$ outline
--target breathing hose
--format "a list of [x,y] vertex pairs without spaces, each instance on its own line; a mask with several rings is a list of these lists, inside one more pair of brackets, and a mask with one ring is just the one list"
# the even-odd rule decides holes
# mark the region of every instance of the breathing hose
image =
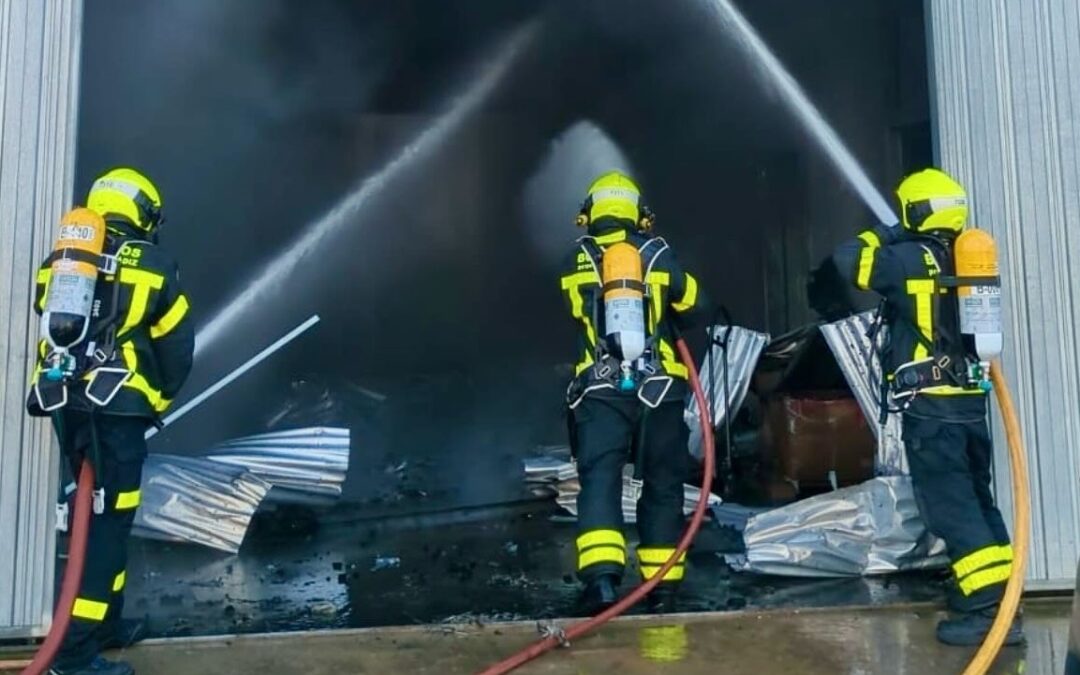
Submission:
[[688,549],[702,523],[708,502],[715,466],[715,446],[710,411],[693,358],[684,340],[678,337],[676,344],[682,361],[689,370],[689,381],[700,412],[700,422],[702,427],[704,464],[703,477],[699,499],[689,523],[673,553],[658,572],[613,606],[593,617],[574,624],[562,631],[548,636],[506,659],[482,671],[479,675],[504,675],[561,645],[565,645],[617,617],[640,601],[655,588]]
[[995,361],[991,367],[990,373],[1005,427],[1010,460],[1014,514],[1013,544],[1015,553],[1012,569],[997,615],[985,640],[965,670],[963,675],[983,675],[988,672],[1003,644],[1018,609],[1025,580],[1030,533],[1030,500],[1026,456],[1018,418],[1000,363]]
[[92,507],[92,500],[95,483],[95,474],[90,460],[84,460],[81,466],[75,497],[67,564],[62,582],[60,595],[48,634],[29,666],[22,671],[22,675],[41,675],[47,671],[58,652],[71,620],[71,612],[82,581]]

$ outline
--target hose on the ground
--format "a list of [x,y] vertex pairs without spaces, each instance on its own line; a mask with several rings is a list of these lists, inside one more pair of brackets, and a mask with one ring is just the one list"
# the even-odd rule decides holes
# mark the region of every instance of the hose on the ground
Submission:
[[72,609],[82,581],[91,515],[95,476],[90,460],[84,460],[79,475],[70,530],[71,534],[66,565],[59,598],[48,634],[29,666],[22,671],[22,675],[41,675],[48,671],[59,650],[70,623]]
[[699,409],[703,438],[703,454],[704,458],[703,477],[699,499],[689,523],[673,554],[655,574],[610,608],[593,617],[574,624],[564,630],[548,636],[506,659],[482,671],[479,675],[502,675],[510,672],[560,645],[565,645],[620,615],[640,601],[655,588],[688,549],[702,523],[707,506],[714,472],[715,450],[710,408],[701,385],[693,358],[684,340],[679,338],[676,343],[682,362],[688,367],[690,384]]
[[983,643],[965,670],[963,675],[985,675],[996,659],[1014,619],[1019,606],[1025,580],[1030,533],[1030,513],[1029,486],[1025,451],[1018,418],[1000,362],[994,362],[991,367],[991,377],[1005,428],[1010,460],[1014,516],[1013,529],[1014,559],[1010,576],[995,620]]

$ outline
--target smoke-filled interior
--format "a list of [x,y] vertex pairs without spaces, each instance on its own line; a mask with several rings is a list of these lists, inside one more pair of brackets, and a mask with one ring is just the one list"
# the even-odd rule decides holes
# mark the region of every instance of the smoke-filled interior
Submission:
[[[590,178],[607,168],[628,168],[638,178],[662,234],[738,324],[778,335],[815,319],[804,297],[808,271],[840,240],[876,218],[784,105],[772,81],[738,44],[708,0],[647,3],[406,0],[392,3],[187,0],[96,0],[85,5],[77,193],[105,167],[126,163],[144,169],[161,187],[167,219],[161,240],[179,260],[198,326],[204,327],[195,372],[183,396],[194,395],[314,313],[321,323],[155,438],[151,450],[189,454],[228,438],[288,427],[333,424],[352,430],[348,501],[412,509],[494,503],[522,493],[520,458],[541,445],[565,443],[562,396],[573,355],[573,327],[560,298],[556,265],[579,234],[573,219]],[[930,164],[931,149],[922,4],[893,0],[742,0],[738,5],[886,195],[903,172]]]

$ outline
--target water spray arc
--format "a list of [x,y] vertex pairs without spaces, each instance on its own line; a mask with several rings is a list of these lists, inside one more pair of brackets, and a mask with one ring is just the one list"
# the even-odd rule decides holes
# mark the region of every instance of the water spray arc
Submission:
[[197,333],[195,352],[196,358],[226,333],[240,317],[262,302],[271,298],[302,261],[344,227],[352,223],[367,205],[400,175],[431,156],[481,105],[502,81],[536,31],[536,22],[531,22],[513,32],[484,70],[435,122],[401,150],[380,170],[364,179],[327,213],[306,227],[300,237],[284,249],[246,284],[243,291],[217,312]]
[[884,197],[875,187],[856,158],[852,154],[832,127],[745,17],[729,0],[705,0],[708,6],[715,11],[721,24],[728,35],[743,49],[747,56],[757,67],[760,76],[767,79],[767,84],[773,86],[786,106],[826,155],[835,167],[872,211],[881,223],[890,226],[898,225],[899,219]]

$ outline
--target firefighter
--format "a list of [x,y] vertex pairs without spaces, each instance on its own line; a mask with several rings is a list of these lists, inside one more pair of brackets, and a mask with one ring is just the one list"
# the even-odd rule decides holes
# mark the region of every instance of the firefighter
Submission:
[[[644,485],[636,507],[640,543],[636,553],[643,576],[651,579],[674,551],[684,523],[683,484],[689,469],[688,430],[683,420],[684,400],[688,393],[688,370],[678,359],[674,346],[675,331],[689,327],[704,315],[705,299],[695,278],[683,270],[666,241],[652,234],[653,214],[642,204],[639,187],[627,176],[616,171],[599,177],[590,187],[577,220],[587,231],[564,264],[561,287],[578,330],[577,363],[567,396],[571,447],[577,462],[581,488],[578,501],[577,571],[584,585],[582,608],[592,613],[614,604],[627,560],[621,504],[624,466],[633,462]],[[674,605],[675,590],[685,573],[685,557],[671,569],[648,600],[653,611],[670,611]],[[610,279],[605,275],[618,253],[629,252],[628,262],[638,278]],[[627,294],[624,314],[610,297],[611,291]]]
[[[181,290],[176,262],[155,242],[162,219],[162,203],[158,190],[148,178],[131,168],[119,168],[105,173],[94,182],[87,197],[87,208],[99,215],[106,229],[103,260],[114,261],[100,272],[94,293],[93,316],[96,321],[73,353],[77,358],[64,380],[49,377],[50,345],[43,339],[28,405],[30,415],[50,415],[63,453],[76,476],[84,457],[93,459],[97,475],[94,504],[81,587],[72,610],[72,622],[50,672],[62,675],[89,673],[123,675],[134,672],[127,663],[108,661],[99,655],[103,649],[131,644],[141,627],[121,619],[126,573],[127,541],[140,500],[141,469],[147,453],[145,432],[165,411],[187,377],[192,364],[194,339],[187,298]],[[35,308],[40,315],[46,308],[52,270],[49,259],[38,271]],[[93,342],[93,351],[83,347]]]
[[[927,169],[906,177],[898,186],[903,228],[876,226],[839,245],[832,258],[837,272],[861,291],[874,291],[883,297],[881,320],[888,326],[887,341],[880,354],[886,381],[882,389],[883,406],[891,399],[903,410],[903,434],[916,500],[931,532],[945,541],[953,568],[948,602],[954,616],[939,623],[936,636],[943,643],[953,645],[979,645],[990,628],[1012,568],[1013,554],[1009,534],[991,493],[992,447],[987,418],[987,390],[972,374],[977,358],[961,336],[956,288],[948,282],[955,277],[953,245],[966,223],[969,206],[964,188],[941,170]],[[1019,619],[1010,629],[1005,644],[1015,645],[1024,641]]]

